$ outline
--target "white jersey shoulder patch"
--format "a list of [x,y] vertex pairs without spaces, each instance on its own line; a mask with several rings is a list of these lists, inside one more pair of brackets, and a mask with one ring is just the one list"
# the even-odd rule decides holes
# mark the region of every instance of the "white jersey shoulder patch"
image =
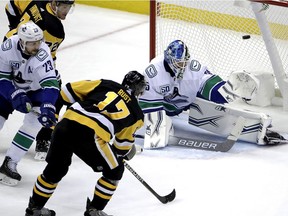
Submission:
[[3,51],[6,51],[11,49],[12,47],[12,43],[11,39],[8,39],[2,43],[1,48]]
[[147,73],[148,78],[152,78],[156,76],[158,73],[154,65],[152,64],[150,64],[145,70],[146,75]]
[[41,62],[45,60],[49,55],[44,49],[40,49],[35,57]]
[[190,70],[196,72],[200,71],[201,67],[201,65],[199,61],[193,59],[190,64]]

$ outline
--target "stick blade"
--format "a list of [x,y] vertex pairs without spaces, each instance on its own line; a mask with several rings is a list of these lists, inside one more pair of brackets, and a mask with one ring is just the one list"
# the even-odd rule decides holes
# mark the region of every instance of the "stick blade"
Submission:
[[175,199],[176,195],[176,191],[174,188],[173,191],[169,194],[163,197],[161,197],[160,201],[164,204],[169,203],[167,202],[171,202]]

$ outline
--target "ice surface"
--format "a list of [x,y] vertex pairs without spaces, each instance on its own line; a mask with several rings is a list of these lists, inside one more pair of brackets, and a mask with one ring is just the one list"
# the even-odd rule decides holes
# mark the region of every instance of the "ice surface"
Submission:
[[[122,180],[110,203],[106,207],[105,212],[117,216],[173,216],[177,215],[194,216],[288,216],[288,145],[270,146],[258,146],[251,144],[238,142],[228,153],[219,153],[182,148],[170,147],[159,150],[147,150],[137,156],[129,163],[141,176],[152,187],[161,195],[165,195],[176,189],[176,198],[173,202],[163,205],[149,192],[138,181],[130,172],[126,171]],[[77,4],[74,13],[69,15],[65,21],[66,37],[58,53],[57,67],[61,74],[64,83],[82,79],[96,79],[103,78],[121,81],[123,76],[127,71],[135,69],[141,71],[148,64],[149,52],[149,35],[148,16],[140,15],[90,7]],[[53,209],[61,216],[76,216],[83,215],[87,196],[92,197],[95,184],[100,175],[95,173],[78,158],[74,157],[73,162],[67,175],[62,180],[51,199],[47,202],[47,207]],[[34,158],[34,144],[17,167],[23,178],[17,187],[0,186],[0,215],[11,216],[19,216],[24,214],[34,182],[45,166],[45,162],[36,162]],[[23,115],[16,112],[9,119],[0,134],[0,157],[1,163],[14,135],[21,123]],[[273,117],[274,127],[282,131],[288,131],[287,114],[279,107],[274,109],[262,108],[252,108],[267,112]],[[8,29],[4,10],[4,6],[7,1],[0,1],[0,7],[2,11],[0,15],[0,32],[3,36]],[[178,118],[176,121],[180,131],[185,129],[189,133],[190,128],[184,122],[182,129]],[[140,145],[142,140],[136,140]]]

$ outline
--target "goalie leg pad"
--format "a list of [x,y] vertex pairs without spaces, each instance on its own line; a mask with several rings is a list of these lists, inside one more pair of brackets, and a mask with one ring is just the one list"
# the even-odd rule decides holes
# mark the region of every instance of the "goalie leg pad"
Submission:
[[263,113],[259,113],[245,110],[237,109],[230,106],[218,104],[198,98],[192,105],[189,111],[189,123],[195,126],[214,133],[223,136],[227,137],[234,123],[240,115],[246,119],[244,128],[239,138],[241,140],[258,144],[259,145],[264,145],[268,143],[264,140],[266,133],[267,129],[271,124],[272,120],[271,117]]
[[154,112],[146,114],[145,115],[145,119],[144,119],[146,131],[145,130],[144,143],[144,149],[149,149],[162,148],[166,146],[168,142],[169,136],[173,132],[172,121],[169,116],[165,115],[165,111],[156,111],[158,112]]

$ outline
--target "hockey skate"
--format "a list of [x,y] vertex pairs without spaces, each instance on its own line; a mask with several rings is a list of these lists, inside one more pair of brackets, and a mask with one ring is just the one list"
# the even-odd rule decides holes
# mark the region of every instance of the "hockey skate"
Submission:
[[91,200],[90,202],[89,198],[87,198],[86,211],[85,210],[84,216],[111,216],[113,215],[109,215],[102,211],[103,210],[98,210],[93,207],[89,204],[91,204]]
[[36,153],[34,159],[37,160],[44,161],[46,158],[47,154],[50,144],[50,140],[37,140],[36,143],[36,147],[35,149]]
[[30,196],[28,207],[26,210],[25,216],[54,216],[56,215],[55,211],[47,209],[48,208],[40,208],[36,206],[35,206],[34,202]]
[[18,184],[18,183],[21,179],[21,175],[18,173],[16,168],[17,164],[17,163],[12,160],[9,156],[6,156],[4,161],[1,167],[0,168],[0,183],[10,186],[14,186]]

